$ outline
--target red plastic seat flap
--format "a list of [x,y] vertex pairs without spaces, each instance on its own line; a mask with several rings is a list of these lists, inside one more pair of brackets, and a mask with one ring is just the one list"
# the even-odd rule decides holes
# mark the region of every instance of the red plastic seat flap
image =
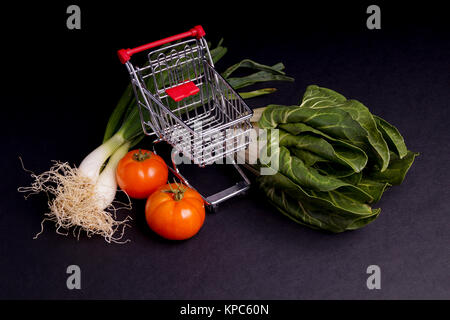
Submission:
[[177,102],[180,101],[185,98],[196,94],[199,92],[199,88],[191,81],[179,85],[165,90],[165,91],[173,100]]

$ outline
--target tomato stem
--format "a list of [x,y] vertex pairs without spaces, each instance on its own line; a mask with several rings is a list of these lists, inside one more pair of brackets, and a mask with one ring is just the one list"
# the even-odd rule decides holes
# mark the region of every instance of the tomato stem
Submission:
[[175,201],[179,201],[183,198],[184,194],[184,191],[179,191],[181,192],[176,192],[174,195],[174,199]]
[[173,199],[176,201],[181,201],[179,200],[183,199],[185,191],[187,190],[183,185],[179,185],[175,180],[176,187],[177,185],[176,189],[172,188],[172,184],[169,184],[169,186],[170,190],[165,190],[162,192],[171,193],[173,194]]
[[140,148],[139,148],[138,152],[133,154],[133,160],[141,162],[142,161],[144,161],[150,158],[152,154],[151,152],[144,152],[144,154]]

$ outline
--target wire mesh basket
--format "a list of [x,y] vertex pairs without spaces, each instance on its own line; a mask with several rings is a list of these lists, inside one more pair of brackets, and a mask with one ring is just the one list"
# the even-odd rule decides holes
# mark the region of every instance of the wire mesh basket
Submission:
[[[233,159],[234,154],[246,148],[250,142],[249,133],[252,128],[250,120],[253,113],[243,100],[219,73],[215,69],[207,43],[204,37],[205,33],[201,26],[197,26],[186,32],[131,49],[122,49],[118,51],[119,58],[128,70],[140,113],[142,126],[145,134],[158,136],[157,141],[165,141],[172,145],[177,152],[181,153],[200,167],[219,161],[224,158]],[[248,189],[250,182],[236,164],[231,160],[241,175],[245,180],[213,197],[203,197],[208,204],[213,205]],[[130,59],[133,54],[155,48],[148,52],[146,62],[141,66],[133,65]],[[179,172],[174,162],[173,172],[188,185],[187,181]]]

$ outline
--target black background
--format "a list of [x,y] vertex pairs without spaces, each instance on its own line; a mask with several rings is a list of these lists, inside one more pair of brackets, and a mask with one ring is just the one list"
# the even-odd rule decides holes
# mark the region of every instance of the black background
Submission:
[[[450,295],[449,262],[449,166],[450,36],[448,18],[442,2],[376,2],[381,8],[382,30],[368,30],[366,8],[371,2],[251,2],[137,2],[96,2],[78,1],[53,4],[40,2],[11,4],[2,9],[2,75],[5,79],[2,92],[3,135],[0,236],[0,298],[7,299],[448,299]],[[361,230],[335,235],[311,230],[294,223],[271,208],[255,189],[246,197],[236,198],[224,204],[216,214],[208,214],[202,231],[189,241],[174,243],[159,238],[147,228],[143,219],[143,202],[135,202],[132,226],[125,235],[131,242],[124,245],[108,244],[101,238],[79,239],[57,235],[49,223],[38,240],[31,239],[40,229],[40,222],[46,209],[46,196],[35,196],[26,202],[16,188],[32,182],[17,158],[22,156],[26,168],[39,173],[49,168],[52,158],[78,164],[88,152],[100,144],[107,118],[129,80],[127,73],[116,57],[116,49],[132,47],[186,30],[202,23],[208,40],[215,44],[223,37],[229,52],[216,66],[219,71],[246,57],[266,64],[285,63],[287,74],[296,78],[295,83],[272,83],[279,89],[275,94],[246,101],[253,108],[271,103],[294,104],[299,101],[307,85],[314,84],[330,88],[366,104],[372,111],[398,127],[410,150],[421,152],[403,184],[386,192],[379,204],[383,211],[377,220]],[[82,269],[82,290],[66,289],[66,267],[73,263]],[[82,30],[66,29],[66,7],[77,3],[81,8]],[[382,290],[367,290],[366,267],[379,264],[382,274]],[[200,181],[199,189],[208,189],[226,182],[227,178],[208,172]],[[150,146],[145,139],[141,146]]]

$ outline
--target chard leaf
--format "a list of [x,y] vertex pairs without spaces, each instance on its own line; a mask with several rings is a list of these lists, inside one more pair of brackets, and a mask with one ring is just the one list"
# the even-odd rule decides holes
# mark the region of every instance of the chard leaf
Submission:
[[366,178],[362,178],[357,184],[358,187],[366,192],[372,196],[374,200],[373,201],[374,203],[378,202],[381,198],[382,194],[383,194],[387,187],[391,186],[390,184],[386,182],[382,182]]
[[[281,146],[279,149],[279,172],[287,177],[300,186],[316,191],[326,192],[333,191],[338,191],[351,194],[360,201],[366,202],[370,202],[374,199],[363,190],[349,183],[347,183],[340,179],[330,176],[321,175],[317,170],[312,167],[307,167],[302,160],[294,156],[292,156],[287,148]],[[334,195],[330,194],[330,199],[332,199]]]
[[364,216],[354,219],[352,223],[351,223],[347,226],[347,230],[356,230],[366,226],[368,224],[375,220],[379,215],[381,211],[381,208],[375,208],[377,209],[372,209],[372,214],[370,215]]
[[390,155],[388,146],[381,133],[378,129],[375,121],[373,117],[368,108],[358,101],[354,100],[348,100],[342,104],[336,107],[349,113],[353,119],[359,123],[361,127],[365,129],[367,133],[367,137],[368,141],[375,152],[377,159],[382,171],[386,170],[389,164]]
[[[304,149],[290,148],[289,147],[290,152],[298,158],[299,158],[304,162],[307,167],[312,166],[320,162],[328,162],[330,161],[310,151]],[[350,171],[353,172],[353,170]]]
[[326,200],[335,206],[345,210],[350,211],[354,213],[367,213],[372,211],[371,207],[366,203],[367,195],[368,194],[364,195],[364,193],[358,192],[356,188],[354,189],[347,188],[347,189],[334,190],[326,192],[319,192],[309,189],[305,189],[309,195],[314,196],[323,200]]
[[299,186],[281,173],[274,174],[276,175],[260,176],[258,179],[258,183],[261,189],[273,205],[281,212],[297,223],[305,225],[312,228],[326,230],[337,233],[353,229],[359,228],[373,221],[378,215],[380,211],[379,209],[372,210],[368,205],[354,200],[338,192],[330,193],[322,193],[308,192],[303,188]]
[[287,81],[291,82],[294,81],[294,78],[283,75],[278,74],[274,74],[270,72],[264,71],[259,71],[247,76],[230,78],[226,79],[229,83],[234,89],[238,89],[255,84],[255,83],[271,81]]
[[216,47],[210,50],[211,57],[213,61],[214,64],[220,60],[227,52],[228,50],[227,48],[222,46],[223,40],[224,39],[221,39]]
[[272,93],[276,91],[276,88],[262,88],[264,89],[260,89],[247,92],[239,92],[239,94],[243,99],[247,99],[263,95]]
[[[371,193],[360,187],[359,184],[362,178],[362,172],[356,172],[358,173],[353,173],[349,175],[345,175],[339,178],[346,182],[356,186],[364,191],[373,197]],[[345,170],[344,173],[345,174]]]
[[392,185],[398,185],[402,183],[415,158],[420,153],[413,152],[408,150],[406,156],[401,160],[395,153],[391,152],[391,159],[390,163],[388,167],[384,172],[376,171],[368,172],[367,176],[375,181],[388,183]]
[[408,151],[406,145],[402,136],[396,127],[390,124],[383,119],[377,116],[373,115],[376,122],[378,128],[383,135],[383,136],[391,150],[395,152],[399,157],[401,159],[406,156]]
[[315,163],[313,167],[318,170],[321,174],[338,178],[346,178],[353,175],[359,174],[361,172],[356,172],[349,168],[341,165],[340,164],[329,161],[327,162],[319,162]]
[[320,87],[316,85],[311,85],[307,87],[307,88],[300,105],[302,107],[309,107],[314,108],[334,106],[341,103],[345,102],[347,99],[342,95],[330,89]]
[[270,66],[258,63],[249,59],[245,59],[231,66],[225,70],[222,74],[222,76],[226,79],[235,71],[238,69],[243,67],[260,71],[265,71],[272,74],[282,75],[286,74],[282,71],[285,67],[282,63],[278,63],[274,66]]
[[268,105],[263,112],[257,126],[264,129],[275,128],[280,124],[295,123],[303,123],[332,137],[348,141],[354,145],[365,145],[367,140],[367,134],[360,124],[356,121],[345,111],[332,107],[316,108],[318,109],[304,107],[292,106]]
[[354,149],[343,144],[341,145],[336,141],[331,143],[321,137],[315,136],[316,135],[304,134],[295,136],[287,133],[280,129],[280,146],[284,146],[290,149],[295,149],[306,150],[320,156],[321,158],[336,162],[344,166],[350,167],[355,172],[359,172],[363,169],[367,162],[367,157],[365,153],[359,149]]
[[[337,162],[351,168],[356,172],[360,172],[367,164],[368,158],[365,152],[361,149],[343,140],[334,138],[303,123],[289,123],[285,124],[280,124],[278,128],[285,130],[295,136],[302,137],[301,141],[307,139],[311,140],[308,146],[297,145],[297,148],[302,148],[315,153],[323,158]],[[295,140],[291,136],[290,141]],[[314,133],[312,135],[306,133]],[[288,146],[290,145],[286,144],[284,145]]]
[[343,96],[332,90],[315,86],[309,86],[304,96],[301,107],[317,109],[333,107],[346,112],[351,116],[353,120],[357,121],[366,132],[367,139],[369,143],[374,150],[382,172],[386,169],[389,163],[389,148],[381,133],[378,129],[375,120],[367,107],[358,101],[354,100],[348,100]]

